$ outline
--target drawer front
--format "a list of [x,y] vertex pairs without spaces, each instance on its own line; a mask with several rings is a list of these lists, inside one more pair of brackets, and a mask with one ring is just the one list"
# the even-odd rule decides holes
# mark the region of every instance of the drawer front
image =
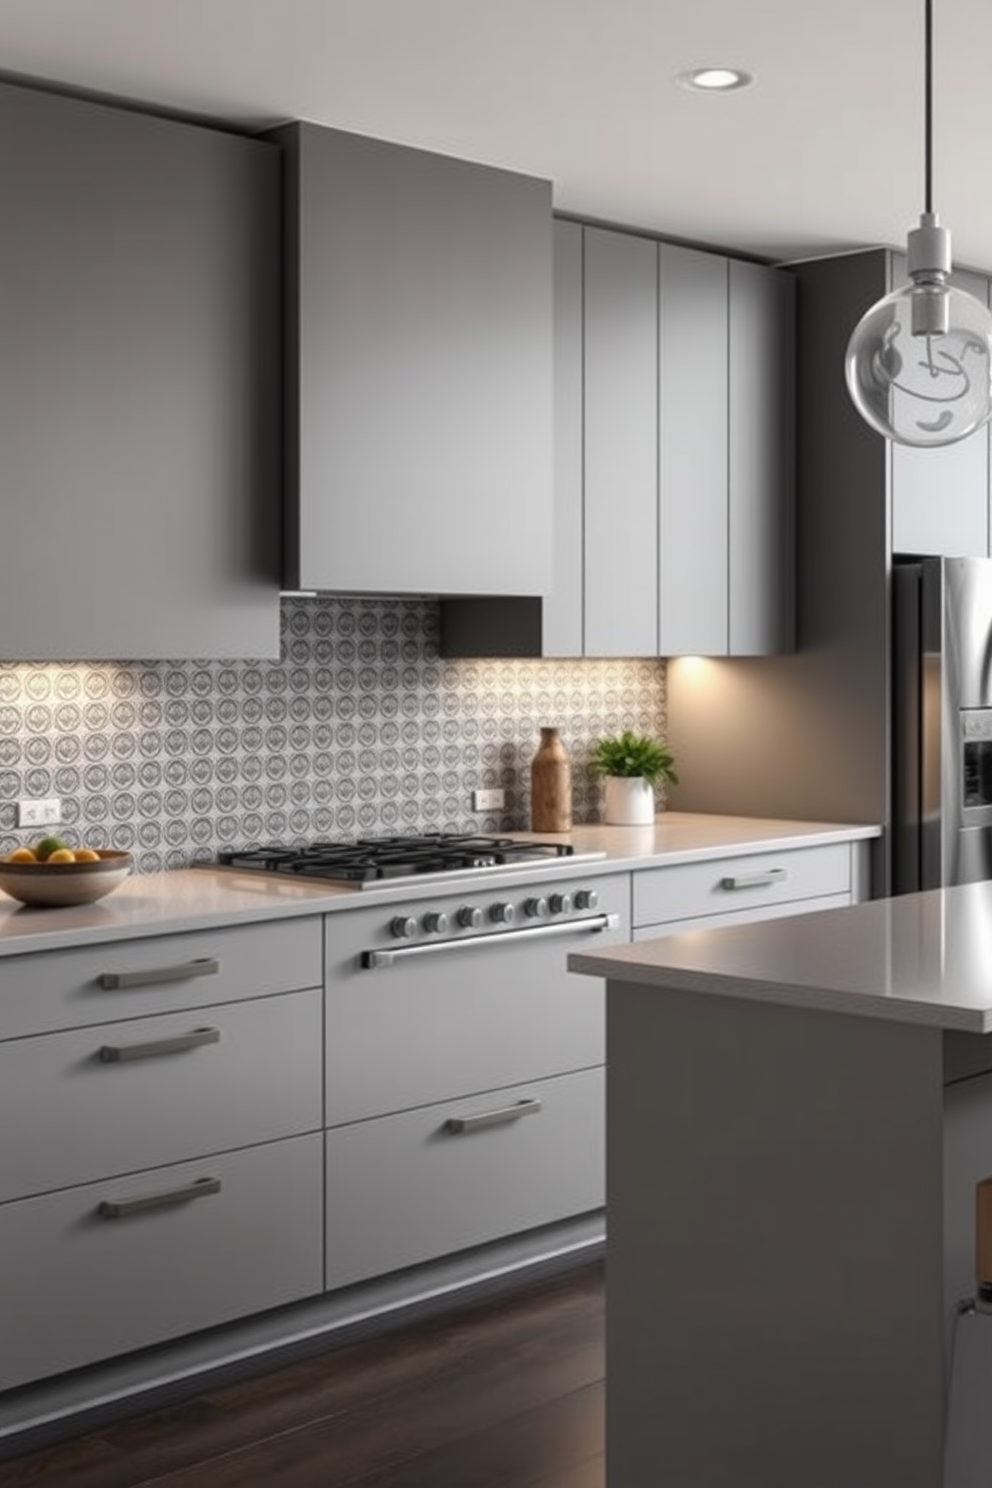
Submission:
[[0,1043],[0,1201],[17,1198],[320,1128],[322,1115],[321,992],[310,991]]
[[[567,955],[574,950],[626,942],[629,938],[629,876],[596,879],[598,914],[615,913],[618,927],[591,936],[579,926],[555,938],[501,943],[498,935],[477,947],[454,948],[382,969],[362,970],[359,957],[383,922],[382,911],[327,916],[326,1124],[333,1126],[596,1065],[604,1060],[604,988],[596,979],[576,977],[566,970]],[[465,895],[465,902],[487,910],[494,895]]]
[[[322,1289],[322,1138],[313,1135],[0,1207],[0,1316],[3,1320],[3,1346],[0,1350],[0,1388],[9,1388],[316,1294]],[[198,1196],[113,1217],[101,1216],[99,1205],[161,1196],[200,1182]]]
[[209,931],[136,939],[74,949],[0,958],[0,1039],[188,1008],[321,985],[322,979],[322,918],[311,917],[299,920],[275,921]]
[[632,940],[635,944],[664,936],[696,930],[710,930],[800,914],[845,907],[851,902],[848,895],[841,894],[794,901],[778,902],[758,908],[680,921],[667,921],[657,925],[642,925],[633,932]]
[[735,856],[644,870],[634,873],[633,894],[633,922],[635,927],[764,908],[809,898],[851,893],[851,846],[846,842],[817,847]]
[[335,1129],[327,1134],[327,1287],[337,1287],[601,1207],[604,1202],[604,1079],[601,1067]]

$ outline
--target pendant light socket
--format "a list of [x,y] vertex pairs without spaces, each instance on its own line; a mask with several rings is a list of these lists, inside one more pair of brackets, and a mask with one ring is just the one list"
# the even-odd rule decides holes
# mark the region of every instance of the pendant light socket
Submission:
[[937,213],[925,212],[920,215],[919,226],[908,233],[907,238],[908,272],[915,282],[919,276],[941,275],[946,278],[952,271],[951,237],[949,229],[940,225]]

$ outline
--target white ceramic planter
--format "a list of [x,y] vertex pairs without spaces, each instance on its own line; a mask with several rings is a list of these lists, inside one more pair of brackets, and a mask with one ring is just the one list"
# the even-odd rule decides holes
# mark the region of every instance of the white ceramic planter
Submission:
[[606,776],[605,781],[605,823],[612,825],[644,825],[653,823],[656,809],[654,789],[642,776],[628,777]]

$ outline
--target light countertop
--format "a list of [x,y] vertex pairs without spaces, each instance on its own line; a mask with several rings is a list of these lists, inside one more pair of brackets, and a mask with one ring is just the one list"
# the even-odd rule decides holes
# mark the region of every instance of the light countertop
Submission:
[[871,901],[858,905],[730,928],[683,933],[591,954],[575,953],[568,956],[569,970],[604,977],[615,983],[634,983],[696,993],[980,1033],[992,1032],[992,880],[976,884]]
[[[0,892],[0,956],[260,920],[388,905],[436,896],[444,889],[436,883],[364,891],[350,887],[224,868],[198,867],[154,874],[134,874],[108,896],[92,905],[63,908],[24,908]],[[567,858],[527,867],[527,883],[550,882],[567,874],[591,875],[768,850],[814,846],[878,837],[880,829],[874,826],[782,821],[678,812],[662,813],[651,827],[581,826],[566,834],[506,833],[515,838],[570,843],[579,852],[602,852],[602,857],[577,863]],[[522,881],[519,869],[457,878],[459,892],[468,886],[500,889]]]

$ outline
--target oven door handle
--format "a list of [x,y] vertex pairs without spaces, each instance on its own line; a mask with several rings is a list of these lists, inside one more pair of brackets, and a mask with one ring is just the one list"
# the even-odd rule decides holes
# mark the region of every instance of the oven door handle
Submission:
[[613,912],[577,920],[510,931],[499,931],[447,940],[380,950],[367,950],[361,953],[360,964],[363,969],[377,969],[391,966],[402,960],[460,950],[470,950],[485,946],[563,936],[578,933],[596,933],[617,928],[621,917]]

